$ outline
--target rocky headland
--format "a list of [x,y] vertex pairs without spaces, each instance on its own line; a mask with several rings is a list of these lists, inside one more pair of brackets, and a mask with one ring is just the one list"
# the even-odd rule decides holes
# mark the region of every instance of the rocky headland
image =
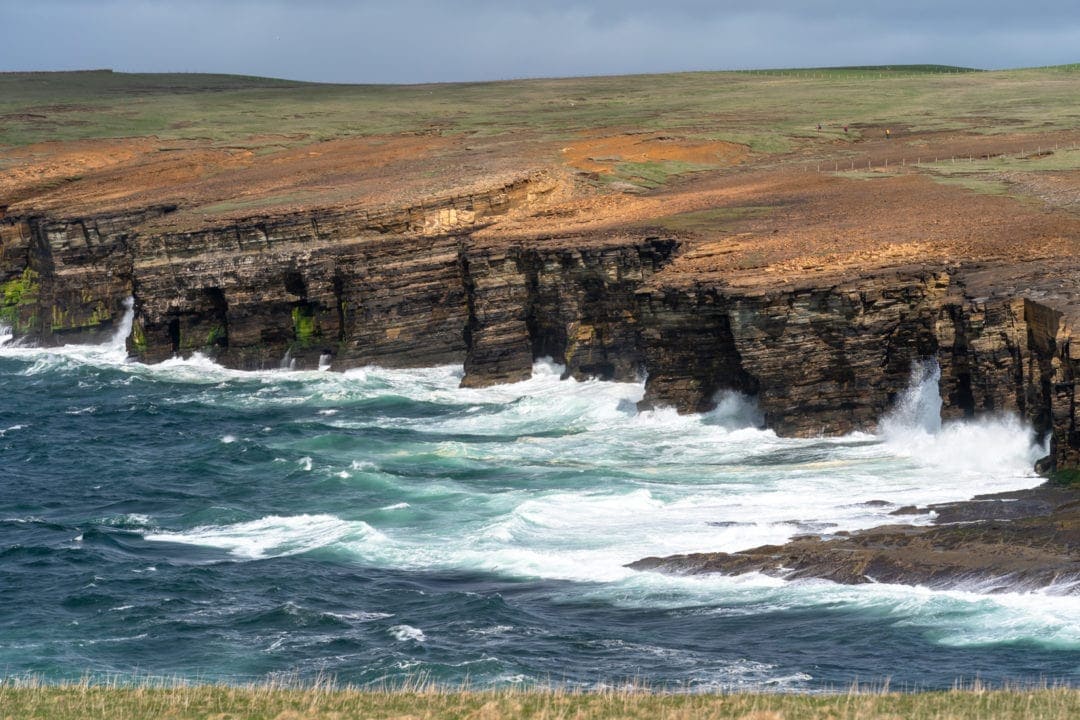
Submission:
[[[505,134],[445,133],[437,127],[348,138],[247,137],[240,146],[200,139],[94,138],[7,147],[0,157],[0,320],[20,339],[45,345],[96,340],[114,331],[130,296],[136,317],[127,350],[142,363],[201,352],[234,369],[463,365],[468,387],[528,379],[536,359],[550,356],[574,378],[646,379],[643,407],[666,405],[687,413],[710,410],[719,391],[733,389],[755,396],[767,426],[788,437],[872,430],[906,388],[913,362],[937,360],[945,420],[1014,413],[1050,444],[1039,471],[1065,484],[1080,476],[1077,379],[1080,374],[1080,171],[1068,163],[1044,172],[1080,142],[1076,129],[983,132],[903,130],[889,141],[869,122],[792,137],[787,152],[759,153],[740,143],[702,139],[690,131],[654,132],[594,123],[554,137],[550,130]],[[1076,505],[1062,495],[1048,512],[968,524],[884,528],[832,539],[807,538],[746,553],[644,561],[638,566],[686,572],[783,571],[847,581],[935,581],[944,574],[985,577],[1006,572],[1043,582],[1076,565]],[[978,192],[920,160],[961,155],[1011,163],[992,178],[1011,192]],[[67,118],[84,110],[57,105],[42,111]],[[657,167],[674,174],[654,182]]]
[[[46,344],[91,340],[111,332],[128,296],[135,299],[135,323],[128,350],[144,363],[200,351],[233,368],[465,364],[463,384],[475,386],[526,379],[538,357],[552,357],[571,377],[646,381],[645,406],[670,405],[685,413],[709,410],[718,391],[732,389],[755,396],[768,426],[782,435],[809,436],[872,429],[906,386],[913,361],[938,360],[945,419],[1013,412],[1028,421],[1052,448],[1042,470],[1066,478],[1080,465],[1076,386],[1080,347],[1074,340],[1080,297],[1080,255],[1073,253],[1080,221],[1069,215],[1026,208],[1015,201],[945,188],[914,175],[855,182],[827,176],[733,175],[667,199],[684,217],[734,208],[751,200],[769,211],[709,233],[670,231],[653,217],[618,219],[619,204],[641,213],[642,199],[618,201],[577,230],[562,218],[584,212],[555,175],[536,172],[490,188],[399,207],[321,209],[186,227],[176,205],[162,204],[74,217],[27,202],[9,207],[0,224],[3,318],[19,337]],[[866,226],[836,238],[861,213],[869,213]],[[868,253],[864,233],[883,233]],[[948,201],[962,204],[963,211],[943,212]]]

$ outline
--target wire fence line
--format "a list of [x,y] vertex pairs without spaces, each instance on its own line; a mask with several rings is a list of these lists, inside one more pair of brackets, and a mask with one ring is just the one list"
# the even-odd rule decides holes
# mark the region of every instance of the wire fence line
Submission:
[[1032,71],[1054,71],[1064,73],[1080,72],[1080,63],[1059,64],[999,71],[951,66],[924,66],[917,65],[814,68],[750,68],[723,70],[717,72],[759,77],[825,80],[838,80],[893,79],[949,75],[972,75]]
[[923,167],[928,165],[987,162],[997,159],[1002,161],[1036,159],[1061,151],[1071,152],[1080,150],[1080,140],[1071,143],[1043,144],[986,152],[950,153],[903,155],[876,159],[872,156],[818,159],[811,161],[800,160],[793,163],[807,172],[837,172],[881,169],[886,170],[890,168],[901,169],[908,167]]

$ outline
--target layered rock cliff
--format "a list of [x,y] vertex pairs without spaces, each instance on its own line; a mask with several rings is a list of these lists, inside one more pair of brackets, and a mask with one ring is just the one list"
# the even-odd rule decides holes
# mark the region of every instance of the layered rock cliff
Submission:
[[1052,452],[1043,469],[1068,477],[1080,466],[1075,390],[1080,356],[1072,341],[1079,295],[1075,263],[1057,260],[1005,266],[946,264],[886,268],[839,277],[766,284],[738,276],[702,278],[667,272],[682,246],[677,238],[624,232],[559,238],[477,239],[474,231],[545,190],[534,177],[476,194],[377,212],[341,210],[252,219],[185,233],[169,228],[170,206],[93,218],[0,217],[0,321],[39,343],[57,343],[110,333],[128,295],[135,298],[135,323],[128,350],[142,362],[203,351],[230,367],[405,366],[464,363],[464,384],[474,386],[527,379],[535,359],[548,356],[565,365],[568,376],[626,380],[647,377],[644,406],[669,405],[688,412],[709,410],[718,391],[732,389],[755,395],[768,425],[783,435],[833,434],[872,428],[907,386],[911,364],[924,357],[938,359],[946,418],[1013,411],[1029,420],[1038,433],[1050,436]]

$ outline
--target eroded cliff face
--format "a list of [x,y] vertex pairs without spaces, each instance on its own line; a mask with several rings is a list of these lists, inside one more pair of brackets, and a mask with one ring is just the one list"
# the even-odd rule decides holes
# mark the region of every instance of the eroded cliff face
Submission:
[[680,410],[695,411],[709,409],[716,390],[730,388],[757,396],[767,425],[786,435],[836,434],[873,426],[908,382],[912,361],[935,354],[934,320],[950,281],[943,271],[913,269],[830,284],[783,288],[648,289],[642,293],[649,369],[646,403],[674,402]]
[[788,288],[677,288],[652,285],[640,291],[647,384],[644,405],[670,404],[685,412],[712,409],[717,390],[732,389],[755,395],[767,425],[782,435],[809,436],[873,429],[909,383],[912,362],[935,357],[941,368],[942,417],[949,419],[1011,413],[1025,418],[1041,438],[1049,436],[1051,452],[1041,469],[1067,477],[1080,463],[1075,387],[1080,371],[1073,335],[1077,289],[1071,279],[1077,271],[1054,262],[1007,268],[920,267],[896,269],[833,282],[810,283]]
[[1080,464],[1075,391],[1080,355],[1073,342],[1080,273],[1058,260],[1000,267],[947,265],[894,268],[845,277],[769,285],[732,278],[695,278],[664,271],[681,249],[675,238],[622,235],[479,241],[472,231],[544,190],[524,180],[487,192],[382,212],[327,212],[259,219],[187,233],[153,229],[173,208],[157,207],[121,216],[73,219],[0,217],[0,322],[43,344],[93,339],[112,331],[127,296],[135,296],[136,319],[128,350],[146,363],[200,351],[236,368],[384,365],[396,367],[464,363],[463,385],[478,386],[526,379],[536,358],[553,357],[573,378],[647,379],[644,406],[671,405],[686,413],[709,410],[722,389],[756,395],[767,425],[783,435],[809,436],[872,429],[906,387],[913,361],[934,357],[940,362],[944,417],[955,418],[1006,412],[1020,414],[1051,439],[1052,454],[1042,469],[1071,478]]
[[109,334],[124,311],[124,300],[133,293],[133,262],[132,229],[152,219],[168,214],[175,207],[161,206],[125,214],[69,219],[34,216],[24,218],[0,217],[0,287],[4,288],[0,302],[0,322],[11,326],[16,336],[26,336],[44,344],[61,344],[67,341],[92,341]]
[[630,381],[642,377],[645,367],[637,291],[670,260],[678,245],[674,240],[658,238],[618,238],[595,240],[589,244],[561,243],[463,246],[462,263],[468,296],[467,352],[463,385],[475,386],[528,379],[536,358],[550,357],[565,365],[568,377]]

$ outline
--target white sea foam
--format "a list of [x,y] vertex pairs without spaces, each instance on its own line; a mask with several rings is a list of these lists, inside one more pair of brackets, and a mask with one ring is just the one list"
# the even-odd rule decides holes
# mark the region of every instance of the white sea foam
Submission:
[[331,617],[346,620],[350,620],[362,622],[368,622],[393,617],[393,613],[366,611],[352,611],[342,613],[326,612],[325,614]]
[[130,513],[124,515],[106,518],[102,520],[102,524],[115,527],[127,529],[140,530],[150,529],[156,527],[154,520],[149,515],[138,513]]
[[573,601],[598,600],[629,608],[662,608],[694,614],[739,615],[826,607],[872,614],[888,619],[892,625],[919,628],[934,642],[956,646],[971,646],[1026,641],[1052,647],[1080,647],[1080,603],[1075,596],[1060,596],[1041,591],[988,594],[957,589],[945,590],[889,584],[839,585],[824,581],[804,580],[791,582],[756,574],[731,577],[721,575],[671,576],[645,572],[629,576],[619,582],[574,593]]
[[394,638],[400,642],[417,642],[421,643],[426,641],[425,633],[420,629],[409,625],[401,624],[389,628],[388,631]]
[[257,520],[225,526],[203,526],[180,532],[156,532],[145,535],[147,540],[214,547],[223,549],[239,557],[253,559],[294,555],[340,543],[353,542],[360,538],[376,539],[382,535],[365,522],[347,522],[329,515],[301,515],[289,517],[270,516]]
[[[761,417],[749,399],[725,394],[713,414],[682,416],[663,408],[638,414],[632,407],[642,394],[641,384],[562,381],[560,367],[541,362],[530,381],[479,390],[458,390],[459,372],[452,368],[398,371],[369,368],[337,377],[329,384],[347,396],[349,379],[377,392],[391,391],[429,402],[481,402],[496,409],[436,420],[405,418],[393,422],[407,428],[422,422],[425,431],[492,436],[492,442],[443,442],[433,451],[441,457],[503,467],[536,468],[539,478],[552,471],[589,473],[589,483],[547,488],[540,484],[489,496],[481,488],[451,487],[421,478],[413,487],[407,477],[396,480],[409,500],[390,505],[421,507],[425,496],[460,504],[444,510],[458,522],[390,531],[373,546],[366,532],[350,538],[345,548],[367,561],[399,567],[471,568],[525,576],[581,580],[618,580],[630,574],[622,565],[643,556],[705,551],[731,551],[783,541],[798,533],[861,529],[890,521],[889,511],[898,506],[964,499],[979,492],[1038,484],[1030,466],[1038,452],[1015,420],[949,425],[933,433],[933,399],[937,378],[933,366],[920,367],[909,392],[879,438],[865,435],[814,441],[777,438],[772,431],[757,429]],[[353,460],[352,469],[377,470],[377,462]],[[296,462],[309,470],[314,460],[307,455]],[[516,432],[528,432],[509,444],[504,437]]]
[[8,433],[13,432],[24,429],[28,426],[22,424],[16,424],[0,430],[0,437],[5,437]]
[[[459,467],[502,468],[523,477],[497,485],[395,473],[384,487],[400,496],[380,509],[410,508],[410,512],[363,516],[363,507],[334,515],[318,513],[266,517],[232,525],[146,533],[146,539],[217,547],[239,558],[275,557],[326,548],[365,564],[414,570],[464,570],[600,584],[596,591],[610,603],[636,597],[642,604],[713,605],[735,613],[741,607],[799,607],[836,603],[897,614],[898,621],[926,622],[943,644],[977,643],[1004,636],[1066,643],[1079,642],[1069,628],[1080,626],[1076,598],[1059,598],[1049,605],[1025,603],[1026,594],[947,593],[881,586],[855,589],[761,578],[687,579],[630,571],[623,565],[645,556],[707,551],[733,551],[786,540],[797,533],[854,530],[896,520],[888,514],[898,506],[963,500],[979,493],[1033,486],[1041,481],[1030,469],[1045,449],[1033,446],[1029,430],[1012,417],[941,424],[936,387],[939,373],[932,363],[916,366],[911,385],[877,434],[811,440],[782,438],[765,428],[751,398],[721,394],[715,412],[682,416],[667,408],[637,412],[644,384],[561,380],[562,367],[538,362],[531,380],[489,388],[461,389],[461,367],[394,370],[372,367],[342,373],[273,371],[246,373],[225,369],[198,355],[153,366],[124,365],[116,344],[77,349],[3,348],[2,353],[26,355],[29,375],[71,362],[101,364],[198,387],[198,392],[176,401],[313,407],[310,415],[330,431],[372,427],[422,431],[429,440],[421,447],[366,451],[363,459],[325,459],[313,447],[298,459],[294,444],[276,441],[273,430],[259,437],[278,457],[303,468],[348,466],[372,482],[389,463],[407,463],[414,452]],[[383,396],[441,405],[452,411],[434,416],[356,414],[348,410],[353,403]],[[991,622],[1001,623],[1002,633],[995,637]]]
[[42,348],[11,341],[10,328],[0,328],[0,352],[5,356],[19,358],[34,362],[23,374],[33,375],[52,370],[59,366],[71,364],[87,364],[97,366],[114,366],[123,364],[127,360],[126,341],[132,330],[134,315],[134,299],[128,296],[123,303],[124,312],[111,337],[102,344],[73,344],[49,348]]

